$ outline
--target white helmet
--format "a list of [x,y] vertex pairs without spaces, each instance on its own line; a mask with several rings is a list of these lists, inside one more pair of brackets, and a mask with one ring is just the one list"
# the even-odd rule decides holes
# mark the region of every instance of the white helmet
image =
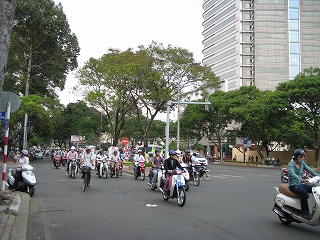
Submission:
[[72,145],[70,149],[72,150],[75,150],[75,147],[73,146]]
[[26,150],[22,150],[21,152],[24,156],[28,156],[28,151]]
[[181,153],[181,151],[180,150],[176,150],[176,154],[180,155]]

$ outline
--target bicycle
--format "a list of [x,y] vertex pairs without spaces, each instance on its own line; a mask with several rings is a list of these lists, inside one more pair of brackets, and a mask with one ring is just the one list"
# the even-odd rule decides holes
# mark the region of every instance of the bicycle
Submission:
[[86,188],[89,186],[91,177],[91,167],[87,166],[83,166],[82,170],[83,174],[83,192],[85,192]]

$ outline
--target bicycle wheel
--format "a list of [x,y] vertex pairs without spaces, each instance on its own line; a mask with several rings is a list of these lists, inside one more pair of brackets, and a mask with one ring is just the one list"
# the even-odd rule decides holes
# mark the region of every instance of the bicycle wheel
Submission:
[[204,180],[209,181],[212,179],[212,176],[210,171],[208,169],[203,175]]
[[88,178],[87,173],[84,173],[83,186],[83,192],[85,192],[87,185]]

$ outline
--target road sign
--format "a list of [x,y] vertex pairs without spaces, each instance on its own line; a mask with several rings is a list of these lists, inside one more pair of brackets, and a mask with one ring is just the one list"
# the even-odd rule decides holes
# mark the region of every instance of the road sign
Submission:
[[6,113],[7,112],[1,111],[0,120],[1,122],[5,122],[6,118]]
[[7,105],[9,101],[11,105],[10,109],[10,113],[12,113],[18,110],[20,106],[21,102],[20,97],[16,94],[12,92],[3,92],[1,96],[1,111],[6,111],[7,109]]
[[129,143],[129,139],[125,137],[121,139],[122,145],[124,145],[124,146],[128,144]]

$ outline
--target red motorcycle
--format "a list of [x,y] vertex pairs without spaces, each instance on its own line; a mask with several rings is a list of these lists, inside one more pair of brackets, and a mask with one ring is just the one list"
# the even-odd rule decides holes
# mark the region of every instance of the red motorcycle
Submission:
[[61,163],[61,156],[59,155],[55,155],[54,158],[53,162],[54,166],[58,169],[60,167]]
[[62,159],[62,164],[64,167],[67,163],[67,154],[63,154]]
[[119,163],[117,162],[115,162],[111,164],[110,172],[110,176],[113,177],[114,175],[117,179],[119,175]]
[[145,177],[145,163],[143,162],[139,162],[139,164],[137,168],[134,173],[134,178],[137,179],[139,177],[141,177],[141,180],[144,181]]

